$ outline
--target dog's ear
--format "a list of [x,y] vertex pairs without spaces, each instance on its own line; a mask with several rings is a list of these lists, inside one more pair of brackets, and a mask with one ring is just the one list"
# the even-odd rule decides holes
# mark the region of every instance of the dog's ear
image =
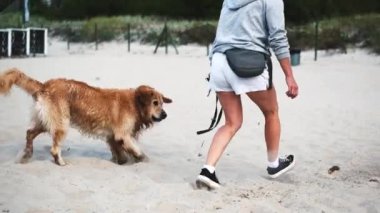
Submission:
[[162,96],[164,104],[165,103],[172,103],[172,99],[168,98],[164,96]]
[[153,88],[149,87],[150,86],[146,86],[142,85],[144,86],[139,86],[136,90],[136,101],[142,106],[146,106],[150,104],[153,94]]

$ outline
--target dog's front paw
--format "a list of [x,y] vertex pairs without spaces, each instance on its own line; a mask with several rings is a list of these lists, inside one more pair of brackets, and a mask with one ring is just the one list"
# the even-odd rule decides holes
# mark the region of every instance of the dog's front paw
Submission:
[[112,156],[110,160],[111,161],[115,163],[118,163],[117,157],[113,156]]
[[126,164],[128,161],[128,159],[126,158],[120,158],[116,160],[118,161],[114,163],[118,163],[120,165]]
[[125,164],[129,161],[128,157],[126,153],[121,153],[118,155],[113,155],[111,159],[110,160],[115,163],[121,165]]
[[136,163],[143,162],[148,162],[149,161],[149,157],[143,153],[142,154],[138,156],[134,156],[135,160]]

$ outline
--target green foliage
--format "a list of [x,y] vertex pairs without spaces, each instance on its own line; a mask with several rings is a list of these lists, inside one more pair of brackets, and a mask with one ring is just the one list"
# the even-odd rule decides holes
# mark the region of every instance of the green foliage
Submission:
[[[378,53],[380,48],[380,14],[370,14],[372,15],[358,16],[352,16],[322,20],[319,24],[319,31],[318,48],[324,50],[337,49],[344,53],[347,47],[363,47],[368,48]],[[288,33],[289,43],[292,48],[297,48],[306,49],[313,48],[315,44],[315,23],[310,23],[310,24],[299,26],[293,26],[288,28]]]
[[183,31],[178,34],[183,44],[192,43],[196,43],[204,45],[208,45],[208,44],[212,43],[215,37],[216,29],[216,25],[214,25],[210,23],[197,23],[195,24],[189,28]]
[[361,1],[353,0],[292,0],[288,0],[284,1],[285,7],[285,14],[287,22],[295,24],[302,24],[309,23],[313,21],[327,19],[335,17],[353,16],[353,15],[357,14],[380,13],[380,0],[359,0]]
[[[0,28],[17,28],[22,27],[22,14],[19,12],[15,12],[17,13],[0,13]],[[48,20],[40,16],[33,16],[29,23],[27,23],[27,25],[25,27],[31,26],[38,27],[44,26],[45,27],[49,26],[52,23]]]
[[121,37],[126,29],[126,24],[122,18],[120,17],[111,17],[109,18],[99,17],[97,18],[93,18],[87,21],[83,26],[81,30],[81,33],[83,37],[83,40],[91,41],[95,41],[96,38],[99,41],[109,41]]
[[368,40],[367,47],[373,51],[374,53],[379,54],[380,54],[380,32],[379,28],[378,28],[371,32]]
[[380,14],[373,14],[375,15],[363,16],[358,16],[351,20],[350,25],[350,39],[351,39],[357,43],[359,47],[365,47],[370,49],[374,52],[380,54]]
[[0,15],[0,28],[10,28],[21,27],[22,23],[21,13],[3,13],[1,14]]
[[298,49],[309,49],[313,47],[314,46],[315,34],[312,27],[308,26],[304,26],[302,27],[296,27],[288,28],[287,33],[289,44],[291,48]]
[[[128,26],[130,26],[130,31],[131,41],[152,44],[156,44],[166,22],[174,42],[181,44],[196,43],[202,45],[206,45],[212,42],[214,38],[217,24],[217,21],[185,20],[170,19],[154,16],[127,16],[99,17],[93,18],[83,21],[56,21],[37,16],[32,16],[28,26],[39,27],[47,27],[51,36],[57,36],[73,42],[91,42],[95,41],[95,26],[97,26],[97,41],[126,40]],[[375,52],[380,54],[380,14],[371,14],[367,15],[350,16],[337,18],[324,19],[319,22],[319,49],[340,49],[343,53],[347,47],[351,47],[368,48]],[[311,23],[298,26],[294,25],[287,28],[289,41],[291,48],[309,49],[314,48],[315,42],[315,23]],[[21,13],[4,13],[0,15],[0,28],[16,28],[21,27]]]
[[346,32],[339,28],[332,28],[330,29],[325,29],[320,33],[319,38],[319,49],[326,50],[332,50],[336,49],[343,53],[347,53],[348,38]]

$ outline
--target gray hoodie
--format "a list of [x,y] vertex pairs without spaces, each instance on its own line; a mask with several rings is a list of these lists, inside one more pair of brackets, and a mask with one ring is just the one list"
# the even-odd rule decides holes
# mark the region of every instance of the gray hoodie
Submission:
[[217,29],[216,36],[212,49],[211,55],[216,52],[223,52],[234,47],[248,49],[258,51],[270,55],[270,51],[269,48],[271,48],[278,59],[289,57],[289,46],[285,28],[284,11],[284,7],[283,0],[224,0]]

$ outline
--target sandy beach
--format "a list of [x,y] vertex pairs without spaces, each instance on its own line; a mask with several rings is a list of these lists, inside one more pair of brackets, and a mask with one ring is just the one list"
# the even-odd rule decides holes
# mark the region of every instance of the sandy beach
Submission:
[[[53,163],[50,153],[51,139],[47,134],[37,137],[34,144],[34,156],[28,164],[14,163],[17,156],[24,146],[33,99],[17,87],[7,96],[0,96],[0,212],[12,213],[27,212],[176,212],[362,212],[376,213],[380,210],[380,58],[363,50],[349,50],[347,54],[330,54],[320,50],[318,61],[314,61],[314,53],[310,51],[301,52],[301,65],[294,67],[294,73],[300,88],[300,96],[293,100],[286,97],[286,84],[278,62],[274,62],[274,82],[278,95],[282,128],[280,154],[295,154],[297,166],[290,172],[275,180],[268,179],[266,172],[266,160],[264,136],[264,118],[257,107],[243,96],[244,112],[244,124],[227,149],[217,168],[217,174],[224,187],[215,191],[198,190],[194,186],[194,182],[204,162],[214,131],[203,135],[196,135],[196,131],[207,128],[215,107],[214,93],[207,97],[208,87],[205,79],[210,69],[205,47],[189,46],[179,46],[179,56],[169,46],[169,54],[165,55],[164,48],[160,48],[157,55],[153,54],[154,46],[141,46],[133,43],[129,54],[125,43],[101,44],[96,52],[93,44],[72,44],[69,51],[65,43],[54,40],[49,44],[49,55],[25,58],[0,58],[0,72],[12,67],[17,67],[33,78],[42,81],[61,77],[83,81],[94,86],[108,88],[129,88],[144,84],[151,85],[172,99],[174,103],[164,106],[169,118],[141,134],[139,145],[150,158],[149,162],[121,166],[110,162],[111,154],[105,142],[81,135],[72,128],[62,146],[62,154],[68,165],[61,167]],[[330,174],[327,170],[336,165],[341,169]]]

